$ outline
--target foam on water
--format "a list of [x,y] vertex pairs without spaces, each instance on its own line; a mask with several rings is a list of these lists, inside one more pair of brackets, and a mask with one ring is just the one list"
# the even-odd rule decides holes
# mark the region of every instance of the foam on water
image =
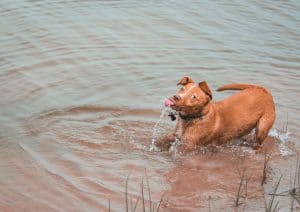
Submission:
[[277,129],[271,129],[268,135],[277,139],[284,143],[288,141],[290,133],[291,132],[286,131],[288,132],[281,132]]
[[278,142],[278,149],[281,155],[284,156],[288,156],[293,154],[293,151],[287,146],[287,142],[289,141],[290,132],[286,131],[286,132],[279,131],[278,129],[271,129],[268,135],[271,137],[275,138]]

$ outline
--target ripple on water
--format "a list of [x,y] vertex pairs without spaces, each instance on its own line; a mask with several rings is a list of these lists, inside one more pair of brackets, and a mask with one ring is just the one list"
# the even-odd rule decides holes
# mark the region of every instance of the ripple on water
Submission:
[[[160,186],[163,179],[161,168],[170,165],[165,161],[164,156],[152,157],[153,153],[149,152],[149,146],[151,142],[151,133],[158,114],[156,111],[144,109],[136,109],[116,108],[91,106],[76,107],[46,111],[35,115],[24,122],[24,127],[30,140],[24,141],[20,143],[21,149],[29,155],[38,166],[44,169],[49,178],[54,178],[54,182],[61,184],[63,187],[59,192],[72,190],[72,193],[86,203],[101,209],[104,200],[109,199],[114,200],[119,208],[124,208],[121,194],[124,190],[124,177],[131,173],[135,173],[134,178],[138,180],[139,176],[145,176],[145,164],[156,164],[160,159],[160,167],[152,167],[149,172],[153,176],[152,187],[153,192],[159,193],[164,188]],[[138,184],[131,192],[137,194],[139,190]],[[67,198],[73,198],[72,195]]]
[[[67,199],[78,199],[95,208],[105,208],[107,198],[116,203],[116,208],[124,209],[124,202],[121,194],[124,190],[124,184],[126,176],[132,173],[129,194],[136,199],[139,195],[141,177],[145,177],[145,166],[149,172],[151,187],[155,202],[159,200],[164,191],[164,201],[161,207],[176,210],[183,208],[198,209],[206,207],[210,204],[215,204],[213,208],[218,209],[232,207],[232,201],[235,197],[241,175],[244,171],[249,178],[248,187],[248,201],[254,203],[248,208],[257,209],[263,208],[263,191],[260,185],[262,177],[262,170],[264,158],[263,154],[258,155],[248,147],[237,146],[233,144],[221,147],[204,147],[191,154],[186,155],[174,154],[175,150],[168,153],[161,153],[149,150],[150,144],[168,129],[164,124],[170,122],[168,115],[168,109],[163,108],[159,118],[158,112],[152,110],[104,107],[87,105],[76,107],[57,109],[43,112],[35,115],[23,123],[30,140],[20,142],[21,149],[32,158],[34,164],[42,169],[38,169],[48,180],[52,184],[61,185],[49,191],[49,202],[53,199],[52,195],[59,193],[69,192]],[[276,131],[271,131],[270,136],[281,138],[281,134]],[[271,153],[273,157],[279,156],[276,152],[276,141],[270,138],[275,147],[275,153]]]

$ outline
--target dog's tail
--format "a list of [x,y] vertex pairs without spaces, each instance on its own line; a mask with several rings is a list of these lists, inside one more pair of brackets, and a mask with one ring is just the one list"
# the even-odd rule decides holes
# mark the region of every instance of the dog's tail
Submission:
[[232,90],[242,90],[250,88],[255,88],[260,87],[260,86],[248,84],[227,84],[225,85],[224,85],[218,88],[217,91]]

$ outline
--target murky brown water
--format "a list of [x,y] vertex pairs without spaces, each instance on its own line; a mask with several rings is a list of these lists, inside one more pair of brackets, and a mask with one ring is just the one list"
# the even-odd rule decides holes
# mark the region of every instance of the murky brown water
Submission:
[[[235,210],[234,205],[243,169],[248,180],[246,196],[244,191],[238,210],[255,211],[264,211],[266,200],[278,176],[284,174],[283,190],[289,186],[290,175],[295,164],[300,135],[300,99],[300,5],[299,1],[254,1],[241,3],[228,1],[209,2],[187,1],[137,1],[133,0],[119,1],[11,1],[5,0],[0,2],[0,81],[1,108],[0,115],[0,210],[53,211],[108,211],[109,203],[113,211],[125,211],[125,182],[129,175],[127,191],[128,207],[132,209],[139,196],[137,210],[142,210],[142,181],[146,208],[150,208],[147,181],[148,179],[152,203],[155,207],[163,196],[160,208],[166,211],[199,211]],[[163,99],[177,91],[175,84],[184,75],[188,75],[197,80],[206,80],[213,90],[223,84],[231,82],[244,82],[264,85],[273,93],[277,109],[277,120],[269,138],[272,169],[267,185],[261,186],[262,170],[265,155],[254,153],[251,148],[234,146],[182,156],[172,152],[157,152],[150,150],[152,138],[165,132],[173,124],[166,116],[159,121]],[[230,93],[214,93],[214,99],[222,99]],[[288,133],[279,132],[287,123],[288,118]],[[286,202],[278,204],[287,208]]]

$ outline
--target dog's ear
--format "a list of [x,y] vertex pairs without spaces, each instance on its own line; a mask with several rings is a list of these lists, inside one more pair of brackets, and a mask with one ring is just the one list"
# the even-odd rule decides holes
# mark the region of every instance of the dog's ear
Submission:
[[211,100],[212,98],[212,93],[210,89],[205,81],[203,81],[199,83],[199,88],[200,86],[201,90],[205,92],[205,94],[207,94],[210,98]]
[[179,83],[176,84],[179,85],[183,85],[184,86],[190,83],[194,83],[194,82],[190,77],[186,76],[182,78]]

